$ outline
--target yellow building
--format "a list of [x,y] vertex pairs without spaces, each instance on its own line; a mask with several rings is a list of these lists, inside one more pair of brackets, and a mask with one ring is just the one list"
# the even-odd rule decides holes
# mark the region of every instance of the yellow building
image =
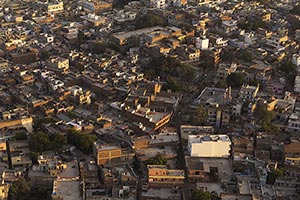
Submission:
[[8,198],[9,189],[9,185],[7,184],[2,183],[0,186],[0,200],[7,200]]
[[167,166],[165,165],[149,165],[147,166],[148,170],[148,183],[151,187],[151,185],[156,186],[163,186],[168,187],[179,186],[184,184],[184,178],[185,180],[184,171],[182,170],[173,170],[167,169]]
[[285,164],[294,165],[300,165],[300,142],[296,142],[289,144],[284,147],[285,160]]
[[64,10],[64,6],[63,2],[58,2],[60,3],[49,3],[47,7],[48,12],[59,12]]

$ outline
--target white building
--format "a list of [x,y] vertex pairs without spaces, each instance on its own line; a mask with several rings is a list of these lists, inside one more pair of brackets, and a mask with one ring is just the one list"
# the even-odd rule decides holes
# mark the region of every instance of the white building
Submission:
[[294,113],[290,115],[288,121],[288,131],[291,132],[299,132],[300,130],[300,118],[299,114],[295,113]]
[[244,42],[247,44],[251,45],[255,43],[256,39],[255,32],[251,32],[249,33],[245,33],[244,36]]
[[298,92],[299,94],[300,90],[300,76],[296,76],[295,78],[294,87],[294,92]]
[[292,59],[292,63],[296,65],[296,66],[300,66],[300,54],[293,54]]
[[253,100],[256,96],[259,90],[259,85],[255,86],[252,86],[243,84],[240,90],[239,94],[239,98],[243,100],[249,100],[249,101]]
[[145,4],[150,7],[152,8],[165,9],[167,5],[167,1],[165,0],[145,0]]
[[41,39],[43,42],[48,44],[49,43],[53,43],[54,41],[54,36],[46,33],[42,33],[40,34],[41,38]]
[[190,156],[203,157],[228,157],[230,156],[231,144],[230,138],[226,135],[189,135],[188,142],[188,151],[190,155]]
[[285,46],[286,42],[288,42],[289,39],[288,36],[279,37],[278,35],[272,35],[271,37],[267,38],[266,43],[268,45],[272,47],[277,49],[281,49]]
[[196,38],[195,47],[199,49],[204,50],[208,49],[209,45],[209,39],[207,38],[202,38],[198,37]]

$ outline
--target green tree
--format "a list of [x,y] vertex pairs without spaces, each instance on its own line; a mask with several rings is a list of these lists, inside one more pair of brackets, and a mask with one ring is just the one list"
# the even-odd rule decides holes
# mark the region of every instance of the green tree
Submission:
[[226,84],[229,86],[234,87],[232,88],[237,88],[241,87],[241,86],[244,82],[244,75],[241,73],[231,73],[231,74],[227,76],[226,80]]
[[41,153],[45,151],[54,150],[56,150],[62,147],[65,143],[65,141],[64,136],[63,136],[59,134],[54,134],[49,137],[50,136],[46,133],[40,131],[32,134],[31,135],[29,139],[29,144],[30,150],[34,152]]
[[108,45],[102,42],[96,41],[98,42],[94,42],[89,45],[89,47],[88,51],[95,54],[101,54],[105,53],[107,46]]
[[26,200],[31,198],[29,198],[30,190],[30,186],[26,180],[22,177],[20,177],[17,181],[12,184],[9,190],[9,199],[14,200]]
[[285,62],[281,64],[279,68],[279,70],[285,73],[286,74],[292,73],[296,73],[296,66],[291,62]]
[[267,104],[263,103],[264,102],[259,101],[256,106],[256,107],[254,111],[254,116],[257,123],[261,125],[262,129],[262,131],[273,132],[278,132],[278,128],[274,125],[272,124],[272,120],[275,118],[276,114],[272,111],[268,111],[267,108]]
[[235,52],[227,48],[223,48],[225,49],[222,49],[220,56],[222,60],[227,61],[232,61],[234,57],[233,53]]
[[191,123],[194,125],[205,125],[207,123],[208,117],[208,113],[204,106],[199,106],[196,111],[195,115],[192,115],[191,118]]
[[85,153],[92,153],[94,144],[95,140],[96,142],[97,137],[94,135],[87,134],[81,133],[77,131],[70,129],[67,133],[67,139],[68,143],[69,143],[73,145],[78,149]]
[[284,169],[278,169],[280,168],[276,169],[272,168],[270,172],[268,173],[267,178],[267,184],[272,184],[272,186],[275,182],[277,178],[285,176],[284,175]]
[[43,60],[43,61],[48,59],[49,57],[49,52],[47,50],[44,50],[40,51],[39,55],[41,60]]
[[247,62],[251,62],[253,59],[253,57],[251,53],[247,51],[243,51],[241,54],[240,59]]
[[295,6],[294,7],[291,11],[291,13],[296,15],[300,15],[300,4],[299,4]]
[[220,88],[227,88],[227,85],[225,81],[221,80],[219,80],[215,86],[215,87]]
[[247,22],[243,21],[241,21],[237,24],[238,28],[248,31],[250,30],[250,26]]
[[220,199],[216,193],[215,192],[211,192],[211,193],[207,191],[199,190],[194,190],[192,193],[192,195],[191,200],[218,200]]
[[149,14],[149,13],[139,18],[138,19],[136,24],[137,28],[143,28],[156,26],[160,26],[164,24],[164,22],[162,18],[156,15],[152,14]]
[[44,118],[40,118],[35,120],[34,123],[34,130],[38,131],[41,130],[43,122],[44,123],[53,123],[56,121],[52,118],[50,117],[46,117]]
[[147,162],[147,165],[166,165],[167,161],[163,156],[161,153],[159,153],[154,157],[150,158]]
[[15,139],[18,140],[27,140],[28,138],[27,134],[24,132],[17,132],[15,136]]
[[181,78],[185,81],[193,80],[194,78],[195,70],[189,65],[185,64],[181,64],[180,67],[180,72],[181,72],[180,74]]
[[172,77],[168,77],[167,80],[167,86],[166,84],[167,89],[169,89],[174,92],[177,92],[181,90],[182,89],[181,86],[176,79]]
[[38,187],[32,187],[30,191],[30,200],[51,200],[51,191],[49,191],[46,187],[40,186]]

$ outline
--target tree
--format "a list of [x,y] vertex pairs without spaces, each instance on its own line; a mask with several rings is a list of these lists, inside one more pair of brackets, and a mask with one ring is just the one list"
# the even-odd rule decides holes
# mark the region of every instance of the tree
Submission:
[[291,11],[292,14],[296,15],[300,15],[300,4],[299,4],[295,6]]
[[222,49],[221,54],[220,56],[222,60],[227,61],[232,61],[234,57],[233,53],[235,52],[227,48],[223,48],[225,49]]
[[164,22],[162,18],[156,15],[152,14],[149,14],[149,13],[139,18],[138,19],[136,24],[137,28],[144,28],[148,27],[159,26],[163,25]]
[[185,64],[181,64],[180,67],[181,77],[184,81],[188,81],[193,79],[194,78],[195,70],[189,65]]
[[192,193],[192,195],[191,200],[216,200],[220,199],[216,193],[214,192],[211,193],[207,191],[199,190],[194,190]]
[[191,123],[194,125],[204,125],[206,124],[208,119],[208,115],[207,111],[204,106],[199,106],[196,111],[195,115],[192,115],[191,118]]
[[227,88],[227,85],[225,81],[221,80],[219,80],[215,86],[215,87],[220,88]]
[[37,131],[41,130],[43,122],[44,123],[53,123],[56,121],[52,118],[50,117],[46,117],[44,118],[36,119],[34,122],[34,130],[39,130]]
[[25,200],[29,199],[30,190],[30,186],[26,180],[22,177],[20,177],[17,181],[12,184],[9,190],[9,199],[14,200]]
[[45,151],[54,150],[56,150],[60,148],[65,144],[65,140],[63,135],[58,134],[54,134],[49,137],[49,135],[48,134],[41,131],[34,133],[30,136],[29,143],[30,150],[34,152],[41,153]]
[[97,139],[95,135],[85,134],[79,132],[71,129],[67,131],[67,139],[68,143],[72,144],[73,145],[78,149],[85,153],[92,153],[93,149],[94,143],[96,140]]
[[167,161],[163,156],[161,153],[159,153],[154,157],[150,158],[147,162],[147,165],[166,165]]
[[233,87],[233,88],[237,88],[241,87],[241,86],[244,82],[244,75],[241,73],[231,73],[231,74],[227,76],[226,81],[227,85]]
[[285,73],[286,74],[292,73],[296,73],[296,66],[291,62],[285,62],[281,64],[279,68],[279,70]]
[[263,5],[269,4],[270,2],[270,0],[259,0],[259,2]]
[[40,53],[40,59],[43,60],[43,61],[48,59],[49,57],[49,52],[46,50],[42,50]]
[[174,92],[180,91],[182,89],[181,86],[176,79],[172,77],[168,77],[167,80],[167,86],[166,84],[167,89],[169,89]]
[[268,111],[267,108],[267,104],[266,104],[262,102],[258,102],[254,111],[254,116],[257,123],[261,125],[262,129],[262,131],[273,132],[278,132],[278,128],[272,124],[272,120],[274,119],[276,114],[272,111]]
[[28,138],[27,134],[24,132],[17,132],[15,136],[15,139],[18,140],[27,140]]
[[98,42],[94,42],[89,45],[89,47],[88,51],[92,53],[97,54],[102,53],[100,54],[105,53],[105,49],[106,51],[107,44],[106,44],[102,42],[96,41]]
[[273,185],[278,177],[283,177],[284,175],[284,169],[276,169],[272,168],[270,172],[268,173],[267,178],[267,184],[271,184]]
[[126,5],[132,0],[117,0],[113,1],[113,8],[116,9],[123,9],[125,5]]
[[30,193],[30,200],[51,200],[51,191],[49,191],[46,187],[40,186],[38,187],[32,187]]
[[247,62],[251,62],[253,59],[253,57],[251,53],[247,51],[243,51],[241,54],[240,59]]

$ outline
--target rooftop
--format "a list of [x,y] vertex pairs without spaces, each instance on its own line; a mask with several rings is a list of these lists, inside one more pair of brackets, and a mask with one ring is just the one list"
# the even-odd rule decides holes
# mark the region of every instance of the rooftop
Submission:
[[82,198],[80,192],[80,181],[59,181],[55,180],[53,186],[52,198],[53,197],[60,197],[64,200],[82,200]]
[[232,170],[232,165],[230,159],[225,158],[199,157],[195,157],[187,156],[185,157],[187,169],[190,170],[202,170],[209,173],[210,172],[210,168],[214,167],[218,168],[219,180],[220,178],[221,182],[231,182],[229,181],[233,178],[234,174]]
[[230,140],[228,136],[226,135],[189,135],[189,140],[191,143],[195,143],[210,142],[230,142]]

